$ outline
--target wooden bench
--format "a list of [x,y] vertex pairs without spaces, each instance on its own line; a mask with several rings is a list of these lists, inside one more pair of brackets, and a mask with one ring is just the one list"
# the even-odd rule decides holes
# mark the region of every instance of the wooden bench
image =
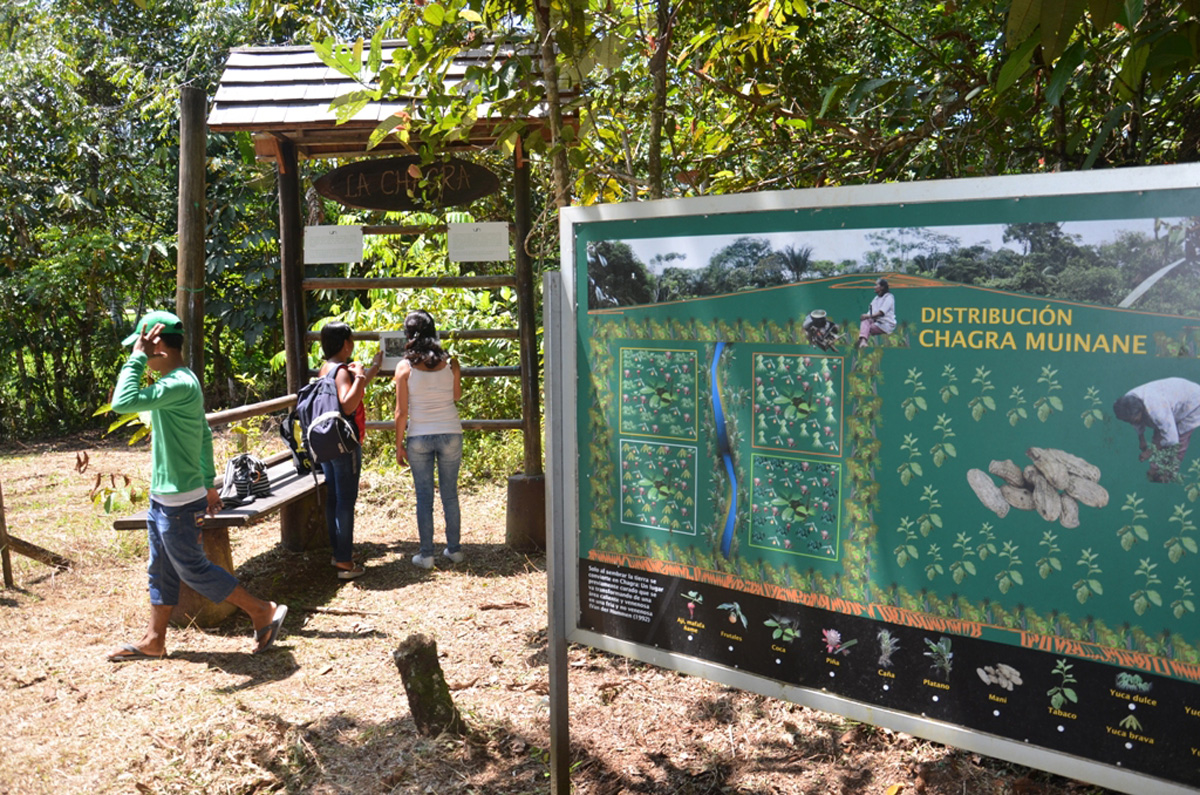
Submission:
[[[281,511],[281,543],[285,548],[294,551],[328,548],[328,536],[325,528],[324,511],[317,503],[323,489],[323,475],[297,474],[289,452],[285,451],[265,459],[272,492],[243,505],[224,509],[215,516],[205,518],[202,538],[205,552],[209,560],[229,571],[234,571],[228,528],[252,525]],[[230,603],[214,604],[182,584],[179,602],[172,614],[172,622],[179,624],[195,623],[200,626],[214,626],[237,609]],[[112,526],[117,530],[145,530],[147,509],[134,514],[116,519]]]

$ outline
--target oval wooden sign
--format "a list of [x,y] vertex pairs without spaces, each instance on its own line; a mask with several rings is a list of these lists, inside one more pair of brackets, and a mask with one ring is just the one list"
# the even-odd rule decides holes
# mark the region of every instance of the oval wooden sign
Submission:
[[418,156],[359,161],[336,169],[318,178],[313,185],[319,194],[351,208],[392,211],[419,210],[462,205],[496,192],[500,187],[499,178],[486,167],[453,158],[423,164]]

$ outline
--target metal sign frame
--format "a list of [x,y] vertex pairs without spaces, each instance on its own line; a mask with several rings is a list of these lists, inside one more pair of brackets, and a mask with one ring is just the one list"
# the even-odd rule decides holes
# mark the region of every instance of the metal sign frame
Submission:
[[567,723],[565,643],[574,642],[813,708],[1126,792],[1143,792],[1150,781],[1157,792],[1184,795],[1200,789],[1031,743],[842,696],[813,687],[795,685],[730,666],[581,627],[580,560],[580,474],[579,424],[578,311],[581,230],[608,222],[653,226],[655,236],[685,235],[689,224],[767,213],[808,213],[847,208],[935,206],[945,203],[992,201],[1017,203],[1033,199],[1143,195],[1148,192],[1193,191],[1200,187],[1200,164],[1067,174],[1018,176],[840,188],[565,208],[560,216],[561,274],[548,274],[544,282],[547,355],[547,444],[551,668],[552,784],[553,791],[566,792]]

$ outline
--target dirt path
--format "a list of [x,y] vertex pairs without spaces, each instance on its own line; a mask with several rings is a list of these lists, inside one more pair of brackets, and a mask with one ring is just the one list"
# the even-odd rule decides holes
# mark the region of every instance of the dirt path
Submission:
[[[340,584],[330,571],[328,553],[295,554],[280,551],[275,521],[232,533],[237,574],[251,591],[292,607],[276,651],[251,658],[250,626],[241,616],[215,630],[177,629],[170,634],[168,660],[111,665],[102,659],[109,648],[139,638],[146,618],[144,535],[112,531],[110,518],[89,500],[98,473],[105,484],[143,483],[149,452],[84,438],[0,453],[0,478],[10,533],[75,560],[76,568],[62,575],[22,557],[14,558],[19,588],[0,594],[0,793],[528,793],[548,791],[544,558],[519,555],[504,546],[505,488],[497,484],[463,495],[465,564],[425,572],[407,562],[416,549],[410,480],[399,475],[367,471],[359,504],[355,546],[369,570],[360,580]],[[756,695],[747,694],[580,647],[571,649],[572,782],[577,793],[1022,793],[1098,793],[1102,790]],[[414,631],[435,637],[453,697],[473,731],[466,740],[418,736],[390,653]],[[88,452],[88,471],[76,472],[77,452]]]

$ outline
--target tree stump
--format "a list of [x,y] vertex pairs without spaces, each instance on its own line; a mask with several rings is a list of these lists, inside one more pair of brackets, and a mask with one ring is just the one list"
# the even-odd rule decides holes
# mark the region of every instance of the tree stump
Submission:
[[444,732],[462,735],[468,730],[451,698],[438,658],[436,643],[432,638],[420,633],[411,635],[403,641],[393,654],[394,661],[400,673],[414,720],[419,731],[427,736],[436,736]]

